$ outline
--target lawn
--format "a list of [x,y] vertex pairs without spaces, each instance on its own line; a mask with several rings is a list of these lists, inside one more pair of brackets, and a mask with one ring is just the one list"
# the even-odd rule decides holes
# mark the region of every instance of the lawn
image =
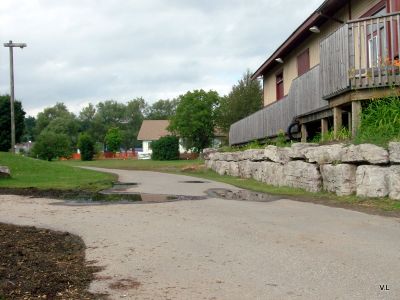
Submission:
[[61,162],[62,164],[76,166],[86,166],[106,168],[113,169],[136,170],[145,170],[165,172],[179,172],[183,169],[194,166],[198,167],[204,164],[204,160],[188,160],[166,161],[140,160],[109,160],[83,161],[70,160]]
[[334,194],[325,192],[315,193],[307,192],[303,190],[285,187],[277,187],[271,186],[253,179],[245,179],[228,176],[221,176],[214,172],[204,168],[204,163],[202,160],[186,161],[163,161],[141,160],[99,160],[90,162],[72,161],[66,161],[61,164],[77,166],[89,166],[115,169],[136,170],[146,170],[187,175],[226,183],[244,189],[276,195],[280,195],[298,200],[318,203],[349,208],[354,208],[374,212],[393,212],[400,215],[400,201],[396,201],[386,198],[382,199],[378,198],[363,198],[352,196],[339,197]]
[[17,155],[12,155],[8,153],[0,152],[0,165],[8,166],[11,170],[12,178],[6,179],[0,179],[0,188],[26,188],[49,189],[59,189],[63,190],[74,189],[90,191],[97,191],[112,186],[112,181],[116,180],[114,175],[76,168],[72,166],[58,162],[49,162],[25,157]]

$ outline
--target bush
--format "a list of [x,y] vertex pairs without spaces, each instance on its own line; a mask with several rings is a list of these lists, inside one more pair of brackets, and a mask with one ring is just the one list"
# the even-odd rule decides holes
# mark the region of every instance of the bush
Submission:
[[107,148],[107,150],[115,153],[116,152],[120,150],[120,146],[122,141],[122,136],[121,132],[118,128],[114,127],[109,129],[105,137],[105,141]]
[[42,159],[50,161],[54,158],[61,157],[69,157],[72,153],[72,151],[68,136],[64,134],[58,134],[51,131],[45,130],[38,136],[34,145],[32,149],[33,156]]
[[167,137],[163,137],[158,140],[151,143],[152,153],[152,160],[178,160],[179,158],[179,140],[177,137],[173,136],[165,136]]
[[90,161],[92,160],[95,153],[94,143],[91,137],[86,133],[82,133],[79,137],[78,144],[79,145],[77,145],[80,150],[81,156],[81,160],[84,161]]
[[400,100],[399,96],[392,96],[376,100],[372,100],[362,109],[361,122],[355,141],[357,143],[371,143],[383,146],[387,146],[388,142],[400,139]]

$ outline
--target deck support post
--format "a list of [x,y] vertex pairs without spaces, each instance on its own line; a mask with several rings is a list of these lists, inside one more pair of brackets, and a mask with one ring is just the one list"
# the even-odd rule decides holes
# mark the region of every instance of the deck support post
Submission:
[[361,119],[361,112],[362,110],[361,101],[352,101],[352,111],[351,115],[352,117],[351,121],[352,135],[353,139],[356,136],[358,129],[360,125]]
[[334,129],[334,138],[336,139],[338,135],[339,130],[341,130],[342,126],[342,109],[338,107],[334,107],[333,110]]
[[321,120],[321,141],[324,141],[324,136],[327,134],[328,130],[328,119],[324,118],[322,119]]
[[301,142],[306,144],[308,135],[307,128],[306,124],[301,124]]
[[350,112],[347,113],[348,119],[348,126],[349,132],[352,132],[352,113]]

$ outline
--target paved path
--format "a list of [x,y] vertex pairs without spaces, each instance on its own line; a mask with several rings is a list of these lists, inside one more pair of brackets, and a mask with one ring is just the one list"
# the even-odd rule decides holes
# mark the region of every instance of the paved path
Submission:
[[[215,199],[148,204],[85,206],[63,206],[61,201],[48,199],[33,199],[17,196],[0,196],[0,222],[37,226],[67,231],[80,235],[87,245],[87,260],[96,260],[105,267],[100,279],[94,282],[91,288],[95,291],[107,291],[116,299],[254,299],[400,299],[400,224],[398,219],[363,214],[358,212],[287,200],[280,200],[266,203]],[[168,194],[175,190],[182,194],[188,186],[189,193],[197,193],[202,189],[186,184],[175,189],[180,181],[197,180],[189,177],[144,172],[126,171],[114,171],[121,174],[121,179],[142,183],[138,189],[146,192],[163,191]],[[111,290],[109,284],[124,279],[137,280],[141,285],[135,289]],[[379,285],[387,285],[390,291],[381,291]],[[211,186],[226,187],[222,184],[210,182]]]

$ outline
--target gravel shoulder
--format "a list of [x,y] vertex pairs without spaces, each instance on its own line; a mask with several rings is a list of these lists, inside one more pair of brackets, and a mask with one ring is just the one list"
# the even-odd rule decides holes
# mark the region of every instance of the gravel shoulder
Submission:
[[[92,283],[90,290],[95,293],[109,293],[112,299],[282,299],[400,299],[400,219],[369,215],[343,209],[282,199],[270,202],[255,202],[214,199],[144,204],[73,206],[63,205],[63,201],[57,200],[7,195],[0,195],[0,222],[34,226],[68,232],[81,236],[87,247],[86,258],[104,268]],[[140,192],[175,194],[187,193],[192,195],[203,194],[209,186],[201,187],[186,183],[176,187],[179,182],[190,177],[148,172],[112,170],[120,175],[120,181],[139,182]],[[380,285],[387,285],[390,291],[381,291]],[[209,182],[217,187],[226,188],[224,184]]]

